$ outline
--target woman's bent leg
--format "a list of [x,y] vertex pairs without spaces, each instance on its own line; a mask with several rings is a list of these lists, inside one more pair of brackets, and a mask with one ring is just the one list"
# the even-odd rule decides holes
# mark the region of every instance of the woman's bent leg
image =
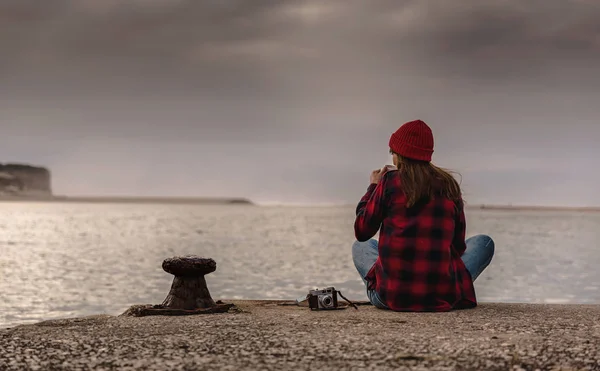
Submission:
[[[367,285],[366,276],[375,263],[378,257],[378,240],[372,239],[365,242],[355,242],[352,248],[352,254],[354,263],[357,270],[366,287]],[[374,290],[367,290],[367,296],[372,304],[376,307],[382,309],[386,309],[387,307],[381,300],[378,295]]]
[[353,262],[360,276],[365,284],[367,283],[365,279],[367,274],[371,269],[375,263],[378,257],[378,241],[374,239],[368,240],[370,241],[362,242],[356,241],[353,246],[352,249]]
[[493,257],[495,249],[494,241],[488,235],[476,235],[466,240],[466,250],[463,255],[462,259],[467,269],[471,275],[474,282],[478,277],[490,263]]

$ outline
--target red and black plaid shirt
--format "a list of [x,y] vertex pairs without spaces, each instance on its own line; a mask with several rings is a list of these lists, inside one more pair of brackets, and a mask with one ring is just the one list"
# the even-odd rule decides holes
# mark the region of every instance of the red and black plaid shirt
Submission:
[[402,190],[400,178],[397,171],[389,171],[383,175],[378,185],[371,184],[356,208],[355,235],[359,241],[369,240],[380,230],[378,246],[379,256],[375,264],[366,277],[370,289],[375,289],[383,302],[391,309],[397,311],[448,311],[454,309],[471,308],[477,305],[472,279],[461,258],[466,248],[465,241],[465,232],[466,224],[462,201],[457,203],[442,197],[420,202],[410,208],[406,208],[406,196]]

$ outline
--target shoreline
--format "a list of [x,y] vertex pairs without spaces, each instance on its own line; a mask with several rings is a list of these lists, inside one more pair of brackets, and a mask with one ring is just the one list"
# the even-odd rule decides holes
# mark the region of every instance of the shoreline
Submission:
[[531,206],[523,205],[519,206],[505,205],[487,205],[473,205],[464,207],[467,209],[494,210],[527,211],[561,211],[584,212],[600,212],[600,207],[580,207],[558,206]]
[[25,369],[145,369],[152,370],[173,369],[218,370],[295,369],[299,370],[364,368],[381,370],[404,369],[460,369],[467,370],[490,369],[502,370],[517,367],[521,369],[600,369],[600,305],[558,304],[518,304],[482,303],[477,308],[446,313],[405,313],[379,310],[369,305],[362,305],[357,309],[311,312],[307,307],[291,306],[289,301],[251,300],[224,300],[237,306],[228,313],[207,315],[130,317],[104,315],[48,321],[0,330],[0,369],[12,370]]

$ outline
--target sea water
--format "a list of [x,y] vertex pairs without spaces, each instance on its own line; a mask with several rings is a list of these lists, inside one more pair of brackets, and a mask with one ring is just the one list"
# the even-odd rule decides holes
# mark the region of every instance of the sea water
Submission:
[[[167,257],[190,254],[213,258],[217,263],[217,271],[207,276],[208,285],[214,299],[294,299],[315,287],[334,286],[351,299],[366,300],[365,290],[351,260],[354,207],[262,207],[239,205],[114,204],[34,203],[2,203],[0,217],[0,327],[49,319],[104,313],[119,314],[132,304],[159,304],[167,294],[173,277],[162,270],[161,263]],[[496,254],[491,264],[475,283],[479,301],[545,303],[600,303],[600,258],[599,239],[600,213],[557,211],[474,210],[467,210],[467,235],[488,234],[496,241]]]

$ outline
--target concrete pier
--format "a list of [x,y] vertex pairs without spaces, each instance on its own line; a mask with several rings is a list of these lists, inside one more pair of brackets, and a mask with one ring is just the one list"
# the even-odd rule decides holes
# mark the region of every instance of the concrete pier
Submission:
[[0,330],[0,370],[138,370],[338,370],[343,369],[410,370],[505,370],[509,369],[544,370],[600,370],[600,305],[560,305],[482,304],[476,309],[446,313],[397,313],[379,310],[371,306],[359,306],[359,310],[349,309],[325,312],[312,312],[307,308],[274,301],[233,301],[237,308],[229,313],[208,315],[131,317],[100,315],[91,317],[49,321]]

